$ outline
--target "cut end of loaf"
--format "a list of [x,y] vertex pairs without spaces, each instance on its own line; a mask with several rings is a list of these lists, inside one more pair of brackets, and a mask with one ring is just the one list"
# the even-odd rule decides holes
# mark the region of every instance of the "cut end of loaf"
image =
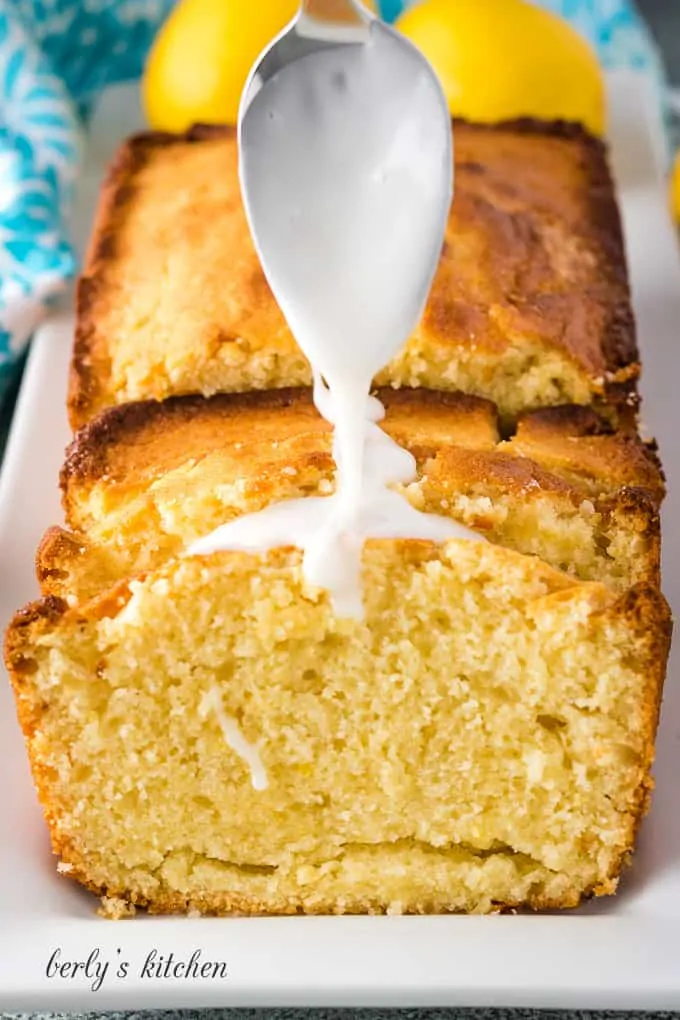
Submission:
[[[364,556],[365,622],[336,620],[324,593],[303,585],[298,553],[279,551],[263,559],[236,553],[178,561],[92,604],[69,609],[52,601],[17,619],[8,634],[7,654],[41,797],[47,808],[55,847],[72,874],[106,897],[159,911],[195,909],[211,913],[494,911],[501,908],[574,906],[586,895],[613,890],[646,801],[668,630],[667,609],[653,587],[644,585],[620,598],[599,584],[577,582],[526,557],[489,545],[370,542]],[[266,789],[255,789],[250,764],[225,739],[219,712],[232,720],[266,769]]]

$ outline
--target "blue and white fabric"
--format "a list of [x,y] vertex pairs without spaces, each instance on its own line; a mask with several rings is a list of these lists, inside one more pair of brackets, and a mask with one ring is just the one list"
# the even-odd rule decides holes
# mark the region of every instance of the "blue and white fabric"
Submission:
[[[50,303],[78,269],[65,226],[70,201],[83,150],[88,114],[96,97],[109,84],[137,78],[154,34],[172,6],[172,0],[0,0],[0,401],[15,371],[31,335]],[[595,45],[606,67],[634,67],[648,71],[661,83],[662,77],[658,56],[642,20],[629,0],[541,0],[545,5],[569,18]],[[403,6],[400,0],[383,0],[383,16],[393,20]]]

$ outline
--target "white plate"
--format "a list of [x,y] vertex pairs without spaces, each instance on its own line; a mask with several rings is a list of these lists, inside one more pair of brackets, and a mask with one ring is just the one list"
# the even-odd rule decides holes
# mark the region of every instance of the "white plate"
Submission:
[[[619,895],[565,915],[480,917],[394,917],[206,919],[146,918],[112,924],[96,916],[94,899],[57,875],[31,782],[8,683],[0,676],[0,1009],[13,1010],[216,1006],[425,1005],[680,1009],[680,815],[677,792],[680,761],[680,693],[677,657],[667,683],[658,747],[657,788],[652,812],[644,825],[634,869],[625,878]],[[656,109],[644,79],[624,74],[611,80],[613,156],[621,191],[644,367],[645,420],[650,432],[658,436],[671,487],[665,509],[665,592],[679,605],[680,555],[679,457],[680,407],[677,336],[680,329],[680,263],[661,185],[661,136]],[[33,344],[0,482],[0,623],[37,592],[32,570],[34,551],[43,530],[60,519],[57,476],[68,434],[63,405],[72,331],[72,317],[65,312],[43,328]],[[115,90],[99,112],[76,227],[86,234],[102,165],[119,136],[136,127],[136,102],[131,91]],[[141,977],[144,960],[152,950],[180,961],[199,948],[204,961],[225,961],[226,978]],[[93,977],[47,977],[48,959],[58,947],[63,961],[85,960],[95,949],[110,965],[100,988],[92,991]],[[121,960],[130,963],[127,979],[115,976]]]

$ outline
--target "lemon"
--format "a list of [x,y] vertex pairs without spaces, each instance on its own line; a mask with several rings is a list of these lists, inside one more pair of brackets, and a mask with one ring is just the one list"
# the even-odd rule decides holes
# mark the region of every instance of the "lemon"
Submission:
[[671,210],[676,223],[680,225],[680,150],[676,155],[670,178],[669,187]]
[[[258,55],[295,15],[299,6],[299,0],[181,0],[161,28],[149,54],[142,82],[142,100],[148,120],[156,129],[181,132],[195,122],[235,124],[242,90],[249,72]],[[376,9],[371,1],[365,5]]]
[[442,83],[452,114],[483,122],[494,121],[522,116],[579,121],[600,136],[605,129],[605,100],[603,76],[595,54],[588,42],[563,19],[524,0],[425,0],[404,13],[395,24],[429,59]]
[[142,85],[143,102],[149,122],[155,128],[181,132],[195,122],[236,122],[241,92],[250,68],[261,51],[295,14],[298,6],[295,0],[206,0],[181,0],[163,25],[149,54]]

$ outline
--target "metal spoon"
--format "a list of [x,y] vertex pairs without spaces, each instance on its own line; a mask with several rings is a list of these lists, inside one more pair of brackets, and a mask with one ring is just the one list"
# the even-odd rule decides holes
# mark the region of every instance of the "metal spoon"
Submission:
[[240,141],[243,120],[252,101],[262,85],[287,65],[316,50],[346,44],[366,43],[370,36],[371,22],[378,21],[356,0],[301,0],[299,12],[291,23],[274,39],[258,58],[250,72],[241,99],[238,120]]
[[[264,272],[305,354],[314,363],[292,318],[299,311],[306,278],[313,282],[303,303],[310,304],[329,281],[318,277],[317,263],[328,265],[328,278],[343,278],[352,252],[362,252],[369,267],[392,260],[393,276],[399,278],[401,314],[388,343],[404,344],[423,310],[440,256],[452,193],[452,126],[446,100],[430,63],[408,40],[367,11],[358,0],[302,0],[297,16],[260,56],[249,76],[241,100],[238,126],[240,179],[246,213]],[[371,305],[369,272],[364,272],[365,290],[358,284],[348,298],[358,308]],[[386,340],[374,348],[376,373],[394,354]],[[427,209],[421,209],[417,195],[427,196]],[[364,184],[377,179],[375,192]],[[282,209],[291,217],[282,224]],[[295,289],[296,307],[289,300]]]

